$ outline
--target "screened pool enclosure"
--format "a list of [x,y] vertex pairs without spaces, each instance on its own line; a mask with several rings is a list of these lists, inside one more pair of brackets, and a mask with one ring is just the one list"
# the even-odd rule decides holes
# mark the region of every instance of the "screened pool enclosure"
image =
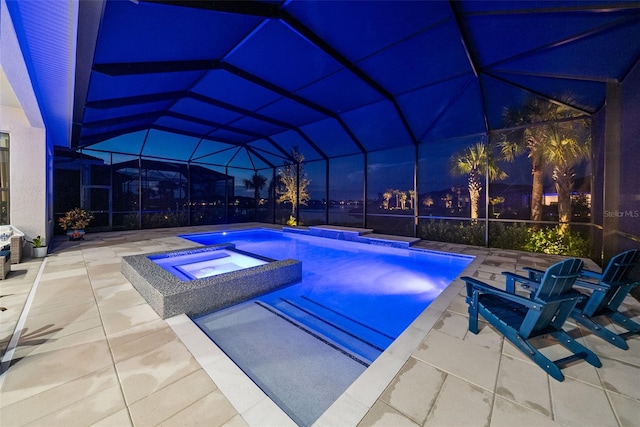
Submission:
[[[638,175],[629,173],[637,156],[640,37],[640,4],[602,1],[497,2],[477,1],[142,1],[80,1],[72,146],[55,152],[54,189],[57,213],[79,204],[95,213],[94,229],[109,230],[251,221],[304,225],[326,224],[373,228],[376,232],[479,245],[509,246],[520,239],[524,249],[533,230],[572,236],[568,245],[600,259],[609,234],[618,249],[637,244],[640,231],[634,218],[618,217],[614,225],[608,212],[637,212]],[[618,170],[607,166],[616,155]]]

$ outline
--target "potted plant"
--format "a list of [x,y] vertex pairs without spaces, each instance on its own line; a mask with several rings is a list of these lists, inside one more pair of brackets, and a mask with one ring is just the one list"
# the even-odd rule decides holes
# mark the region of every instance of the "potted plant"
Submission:
[[47,252],[47,247],[45,246],[43,241],[40,236],[36,236],[31,242],[33,246],[33,256],[36,258],[41,258],[46,256]]
[[85,229],[94,217],[86,210],[79,208],[75,208],[65,213],[65,216],[59,218],[59,225],[68,233],[66,233],[70,240],[84,240]]

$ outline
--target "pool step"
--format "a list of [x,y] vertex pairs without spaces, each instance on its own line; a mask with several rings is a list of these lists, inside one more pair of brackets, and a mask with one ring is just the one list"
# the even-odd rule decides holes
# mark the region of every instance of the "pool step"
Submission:
[[[311,426],[341,394],[364,372],[368,365],[340,349],[327,343],[265,304],[257,304],[255,300],[233,306],[196,319],[198,325],[252,380],[300,426]],[[257,420],[256,425],[280,425],[269,419]],[[233,377],[222,374],[231,380],[231,388],[236,383]],[[251,394],[243,399],[253,398]]]
[[284,299],[284,301],[304,311],[310,315],[337,328],[342,330],[346,333],[353,336],[369,345],[383,350],[394,341],[394,337],[367,325],[341,313],[321,303],[320,303],[303,295],[295,298]]
[[261,304],[267,304],[308,330],[320,335],[326,340],[332,343],[369,364],[379,356],[393,340],[394,338],[324,306],[303,296],[288,299],[282,298],[266,302],[261,300]]

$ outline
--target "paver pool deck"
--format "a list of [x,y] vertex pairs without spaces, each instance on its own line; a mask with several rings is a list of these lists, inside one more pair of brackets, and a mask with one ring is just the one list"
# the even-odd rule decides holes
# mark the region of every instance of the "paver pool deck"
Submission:
[[[179,238],[178,234],[269,225],[250,224],[162,229],[87,234],[85,241],[55,240],[52,253],[44,259],[24,259],[0,283],[0,332],[0,352],[6,372],[0,377],[0,426],[172,426],[286,426],[295,424],[260,390],[184,315],[162,320],[119,271],[121,256],[187,248],[196,244]],[[604,366],[597,369],[582,360],[564,369],[565,381],[557,383],[484,322],[478,335],[470,334],[462,280],[456,279],[318,420],[316,426],[638,426],[640,422],[640,336],[628,337],[628,351],[622,351],[568,322],[564,328],[598,354]],[[521,272],[526,265],[543,269],[560,259],[556,256],[423,241],[417,247],[476,256],[461,275],[470,275],[504,289],[503,271]],[[640,321],[640,303],[629,296],[624,305],[627,314]],[[560,354],[559,346],[540,341],[547,354]],[[588,268],[598,269],[593,261],[587,261]],[[13,339],[15,329],[20,330],[19,340]]]

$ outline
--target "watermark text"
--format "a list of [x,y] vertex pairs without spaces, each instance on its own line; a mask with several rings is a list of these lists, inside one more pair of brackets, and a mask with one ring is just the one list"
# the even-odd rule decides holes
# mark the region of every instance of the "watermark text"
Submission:
[[638,210],[615,211],[610,211],[606,210],[604,212],[604,217],[611,218],[618,218],[627,217],[636,218],[640,217],[640,211]]

